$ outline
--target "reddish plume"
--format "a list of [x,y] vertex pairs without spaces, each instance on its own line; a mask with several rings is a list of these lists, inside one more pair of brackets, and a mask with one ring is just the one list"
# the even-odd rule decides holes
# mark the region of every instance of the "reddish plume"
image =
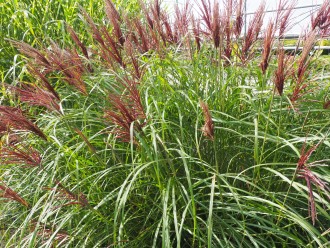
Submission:
[[248,26],[246,35],[244,38],[242,46],[241,54],[239,54],[241,60],[244,65],[249,59],[250,59],[253,54],[253,46],[257,40],[263,23],[265,7],[265,2],[262,2],[258,8]]
[[0,151],[0,159],[2,163],[7,164],[13,164],[26,166],[31,167],[37,167],[41,165],[41,161],[42,159],[40,153],[32,147],[31,146],[27,146],[20,144],[15,144],[9,143],[1,146]]
[[84,56],[88,59],[89,59],[89,56],[88,51],[86,47],[79,38],[75,31],[74,30],[71,26],[67,25],[66,28],[67,26],[67,31],[68,31],[71,37],[71,38],[75,43],[81,50]]
[[323,108],[326,109],[330,108],[330,100],[326,101],[323,105]]
[[40,137],[46,140],[47,140],[47,138],[43,132],[34,124],[25,117],[21,109],[7,106],[0,106],[0,130],[4,129],[8,131],[12,129],[20,130],[25,131],[30,131],[34,133]]
[[134,70],[133,70],[132,74],[138,79],[140,79],[142,75],[142,73],[137,56],[137,54],[135,50],[133,45],[130,40],[126,40],[125,45],[124,43],[126,53],[130,59],[132,65]]
[[183,38],[189,33],[188,28],[189,30],[189,22],[191,19],[191,15],[190,15],[192,7],[190,4],[190,0],[186,1],[182,9],[180,9],[178,4],[175,5],[175,14],[174,29],[178,30],[177,31],[177,36]]
[[123,95],[109,94],[109,101],[112,107],[105,111],[105,119],[111,123],[115,125],[112,130],[112,131],[116,136],[118,138],[124,142],[131,142],[131,125],[134,125],[134,131],[141,132],[146,117],[144,111],[141,101],[140,94],[137,88],[137,82],[127,79],[126,78],[126,82],[122,83],[127,93]]
[[312,16],[311,22],[311,26],[312,30],[317,30],[320,35],[329,35],[330,29],[330,0],[325,0],[321,6],[316,14],[317,15]]
[[292,57],[286,55],[284,50],[285,49],[281,48],[277,51],[277,62],[278,60],[277,68],[275,71],[273,81],[274,79],[275,86],[280,96],[283,94],[284,84],[288,77],[292,75],[293,71],[293,68]]
[[50,227],[43,224],[41,224],[33,223],[30,227],[31,232],[35,232],[36,234],[42,238],[43,243],[50,240],[51,236],[53,239],[53,241],[56,241],[56,246],[54,245],[50,246],[53,248],[53,247],[57,247],[61,244],[63,244],[68,241],[69,237],[70,237],[68,233],[66,231],[60,230],[56,230],[56,227]]
[[[80,49],[87,60],[90,60],[90,57],[87,48],[79,38],[78,36],[71,26],[67,25],[67,29],[71,37],[71,38],[74,42]],[[93,72],[93,69],[90,63],[89,65],[88,63],[87,68],[89,72]]]
[[44,74],[36,68],[29,64],[28,69],[30,73],[30,74],[41,80],[40,82],[42,86],[46,89],[59,101],[60,101],[60,97],[48,80]]
[[204,117],[204,125],[202,128],[203,135],[211,140],[214,140],[214,125],[212,119],[211,114],[209,110],[208,105],[204,102],[200,100],[200,106],[202,109]]
[[303,49],[301,55],[298,60],[298,66],[295,72],[295,84],[292,95],[290,97],[291,102],[294,103],[300,98],[304,95],[311,91],[312,89],[308,90],[308,86],[309,86],[307,82],[305,82],[307,77],[309,73],[308,73],[312,56],[311,57],[311,52],[314,46],[316,39],[316,34],[314,30],[306,35],[307,39],[306,37],[303,44]]
[[[307,163],[312,154],[319,146],[322,142],[324,140],[320,140],[317,144],[313,146],[307,151],[305,151],[306,149],[306,142],[304,143],[302,148],[300,157],[297,163],[297,172],[300,178],[304,178],[306,182],[309,194],[308,205],[309,203],[309,209],[308,207],[310,218],[311,216],[312,220],[313,225],[314,225],[317,218],[317,213],[316,209],[315,202],[312,185],[316,186],[317,188],[322,190],[323,194],[324,192],[330,201],[330,189],[327,185],[327,183],[323,181],[315,174],[310,169],[312,165]],[[314,161],[313,166],[317,165]]]
[[62,49],[56,44],[52,43],[51,49],[47,51],[48,53],[48,57],[51,62],[53,69],[62,73],[63,79],[73,86],[83,94],[87,96],[87,90],[82,78],[83,74],[86,70],[82,60],[76,50]]
[[[221,24],[222,27],[220,33],[221,31],[220,39],[224,39],[223,50],[223,56],[225,60],[225,65],[229,64],[232,54],[232,48],[233,44],[232,43],[232,39],[233,31],[236,32],[233,28],[232,18],[233,12],[233,0],[228,0],[224,2],[225,4],[225,10],[224,14],[221,18],[219,17]],[[216,7],[218,8],[217,12],[219,12],[219,6]],[[236,28],[236,25],[233,27]]]
[[276,28],[278,31],[278,36],[281,38],[285,33],[289,27],[290,19],[293,9],[296,3],[296,0],[292,1],[284,0],[280,0],[278,4],[276,16],[276,20],[275,24]]
[[104,0],[105,6],[105,12],[113,27],[112,37],[116,37],[116,42],[117,42],[122,46],[124,45],[125,39],[120,26],[122,22],[121,18],[119,13],[115,7],[112,1],[108,0]]
[[16,201],[17,202],[26,207],[30,207],[29,206],[28,202],[24,199],[16,192],[12,189],[7,186],[4,182],[0,181],[0,197],[5,198]]
[[12,40],[9,41],[23,54],[29,57],[29,58],[33,58],[36,66],[39,67],[45,68],[49,68],[52,66],[46,57],[46,55],[31,46],[30,45],[23,42],[16,41]]
[[139,38],[138,40],[135,40],[135,44],[139,49],[139,50],[142,54],[148,52],[152,45],[151,42],[151,38],[149,38],[148,32],[143,24],[142,24],[140,19],[136,18],[134,18],[132,22],[133,24],[133,26],[136,31],[136,36],[140,37]]
[[273,46],[275,36],[275,32],[274,23],[271,21],[270,21],[267,27],[263,41],[262,54],[262,60],[260,64],[261,69],[263,73],[264,74],[265,74],[269,64],[270,54],[271,54],[271,50]]
[[215,3],[213,10],[212,28],[212,37],[214,44],[215,47],[218,48],[219,48],[220,44],[220,27],[221,23],[220,16],[220,11],[219,4],[220,3],[216,2]]
[[199,5],[198,1],[197,3],[198,7],[201,13],[201,19],[204,23],[205,27],[206,26],[208,33],[212,33],[213,28],[211,27],[213,26],[212,23],[213,23],[212,18],[212,11],[211,7],[210,0],[201,0]]
[[21,102],[24,102],[30,104],[28,105],[37,106],[41,106],[46,108],[51,111],[56,111],[61,114],[61,110],[56,96],[53,95],[53,92],[49,92],[35,85],[31,84],[25,84],[21,83],[20,87],[8,86],[8,87],[14,94],[18,95],[19,98]]
[[61,182],[57,181],[56,182],[57,187],[53,188],[48,188],[46,187],[43,189],[55,191],[57,194],[57,198],[61,199],[62,200],[68,201],[69,202],[57,207],[60,207],[72,205],[79,205],[82,207],[90,207],[90,205],[86,197],[83,193],[76,194],[71,191],[64,186]]
[[239,38],[241,34],[244,22],[243,17],[243,0],[239,0],[239,1],[234,9],[236,10],[236,15],[235,22],[234,33],[236,36],[236,38]]
[[[120,66],[125,67],[121,53],[122,47],[119,42],[114,39],[116,38],[109,34],[107,28],[103,25],[99,28],[94,22],[93,20],[84,9],[80,9],[85,19],[91,30],[92,31],[93,37],[98,43],[100,47],[98,53],[110,68],[114,69],[117,62]],[[123,36],[119,35],[120,37],[118,39]]]

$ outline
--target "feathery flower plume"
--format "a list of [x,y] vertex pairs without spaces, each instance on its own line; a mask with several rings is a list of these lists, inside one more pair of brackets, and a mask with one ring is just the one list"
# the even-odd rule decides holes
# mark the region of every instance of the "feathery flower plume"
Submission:
[[123,62],[123,60],[120,51],[122,49],[118,42],[114,40],[110,34],[105,26],[101,26],[101,28],[98,28],[96,24],[95,24],[93,20],[84,9],[81,8],[80,10],[84,18],[92,31],[93,37],[98,43],[100,46],[99,52],[98,52],[101,57],[107,64],[110,68],[114,68],[116,62],[121,66],[125,66]]
[[150,41],[151,40],[148,36],[148,33],[144,26],[142,24],[140,19],[136,18],[134,18],[132,22],[135,29],[139,38],[139,40],[137,41],[135,41],[135,45],[139,48],[139,50],[142,54],[148,52],[151,46]]
[[29,206],[28,202],[24,199],[16,192],[7,186],[4,182],[0,181],[0,190],[4,192],[0,192],[0,197],[5,198],[16,201],[17,202],[27,207]]
[[[45,75],[50,72],[58,70],[64,71],[68,78],[74,78],[78,73],[69,73],[68,70],[72,71],[72,67],[76,67],[78,65],[82,67],[80,59],[78,54],[67,54],[65,59],[63,56],[60,56],[65,53],[58,51],[62,50],[58,48],[57,45],[53,44],[52,50],[46,50],[45,52],[41,52],[27,44],[23,42],[11,41],[14,46],[18,48],[20,52],[33,59],[34,59],[34,65],[29,64],[28,69],[30,73],[40,79],[43,86],[58,100],[60,99],[57,93],[51,85]],[[66,65],[66,61],[71,61],[72,64]],[[43,92],[39,92],[44,96]]]
[[86,197],[83,193],[77,194],[74,193],[68,189],[61,183],[58,181],[56,181],[56,183],[57,187],[53,188],[49,188],[45,187],[44,189],[54,191],[58,193],[58,198],[60,199],[67,200],[70,201],[56,208],[60,207],[72,205],[79,205],[82,207],[90,207],[90,205]]
[[3,135],[9,132],[10,131],[8,126],[4,125],[6,124],[1,124],[1,119],[0,121],[0,135]]
[[275,34],[274,24],[273,21],[270,21],[267,27],[267,28],[263,41],[262,56],[261,54],[262,60],[260,66],[263,73],[264,74],[265,74],[269,64],[269,59],[270,55],[274,40]]
[[8,133],[4,134],[1,138],[1,141],[0,141],[3,146],[7,145],[8,146],[14,146],[22,142],[22,137],[16,134],[6,132]]
[[330,100],[326,101],[323,105],[323,108],[326,109],[330,108]]
[[174,27],[177,31],[179,37],[185,37],[188,32],[189,25],[189,21],[191,18],[191,16],[190,15],[192,6],[190,5],[190,0],[186,1],[181,11],[178,4],[175,5],[175,16]]
[[71,38],[75,43],[81,50],[84,56],[88,59],[89,59],[89,55],[86,47],[81,41],[78,37],[78,36],[74,30],[70,25],[66,25],[67,30],[69,33],[71,37]]
[[[232,36],[235,31],[235,25],[234,27],[232,22],[233,8],[233,0],[227,0],[224,2],[225,6],[225,12],[220,21],[219,25],[222,24],[222,28],[221,33],[219,37],[225,41],[223,45],[223,56],[225,59],[225,65],[228,65],[231,59],[233,47]],[[219,5],[218,8],[217,6],[218,10],[217,12],[219,12]]]
[[51,111],[56,111],[61,114],[61,110],[57,99],[52,93],[45,90],[35,85],[21,84],[20,87],[10,86],[9,84],[8,88],[15,94],[18,95],[19,98],[21,102],[24,102],[29,104],[33,106],[41,106],[46,108]]
[[325,0],[314,17],[313,15],[311,21],[311,26],[312,30],[314,30],[318,29],[319,33],[322,35],[324,35],[329,34],[330,28],[330,0]]
[[316,166],[315,162],[312,164],[308,164],[307,162],[312,154],[319,146],[322,142],[324,140],[321,140],[315,145],[310,148],[307,152],[305,151],[306,147],[306,142],[304,143],[301,151],[301,155],[297,163],[297,174],[298,172],[300,178],[304,178],[306,182],[309,193],[309,198],[308,202],[309,206],[308,211],[309,209],[309,214],[312,219],[313,226],[314,225],[317,218],[317,214],[316,209],[315,202],[312,185],[314,185],[320,189],[324,192],[330,201],[330,189],[327,185],[327,183],[321,180],[318,176],[313,173],[310,169],[311,166]]
[[195,41],[197,46],[197,50],[199,51],[201,47],[201,31],[200,22],[196,20],[195,19],[193,16],[191,20],[192,24],[192,28],[194,36]]
[[[104,38],[104,40],[102,44],[101,42],[102,51],[101,56],[110,64],[112,64],[111,60],[109,63],[109,59],[111,59],[117,62],[120,66],[125,67],[121,53],[122,48],[123,47],[118,45],[118,44],[112,37],[105,26],[102,26],[100,30]],[[104,57],[107,56],[109,57]]]
[[147,24],[150,28],[152,31],[155,27],[154,26],[153,18],[152,20],[151,13],[155,11],[150,10],[154,7],[152,6],[146,6],[146,5],[145,1],[139,0],[139,6],[141,6],[141,9],[142,11],[145,16]]
[[213,24],[212,17],[210,0],[201,0],[200,2],[201,4],[196,3],[201,13],[201,18],[203,21],[205,25],[208,30],[209,33],[212,33],[212,22]]
[[41,85],[45,88],[59,101],[60,101],[60,98],[58,94],[48,80],[44,74],[34,67],[30,65],[29,64],[28,69],[31,75],[35,76],[35,77],[40,79],[41,81]]
[[93,36],[94,39],[100,43],[104,43],[103,42],[102,36],[97,26],[94,22],[92,18],[89,15],[84,8],[80,7],[79,9],[88,25],[91,29]]
[[290,2],[287,0],[280,0],[278,4],[276,15],[276,19],[275,26],[278,31],[278,36],[281,38],[285,33],[287,31],[291,15],[291,14],[296,3],[296,0]]
[[37,167],[41,165],[41,156],[39,152],[30,146],[26,146],[18,144],[14,144],[8,143],[10,144],[5,144],[1,146],[0,151],[0,159],[3,164],[17,164],[24,165],[30,167]]
[[297,167],[298,169],[302,169],[306,164],[312,154],[319,146],[322,142],[324,140],[322,140],[317,143],[317,144],[313,146],[306,152],[306,140],[305,143],[303,145],[300,153],[301,153],[300,157],[297,163]]
[[263,23],[265,6],[265,2],[263,1],[258,8],[249,24],[246,35],[243,41],[241,53],[239,55],[242,62],[244,64],[251,58],[252,54],[251,50],[254,44],[257,40]]
[[151,11],[153,18],[154,22],[156,22],[160,21],[161,17],[161,10],[160,1],[158,0],[154,0],[151,5],[149,11]]
[[117,126],[112,131],[116,136],[116,137],[120,139],[124,142],[131,142],[130,131],[131,126],[134,122],[134,130],[139,132],[142,130],[142,126],[138,120],[143,119],[142,113],[137,112],[123,99],[117,95],[110,95],[109,97],[111,100],[112,110],[105,110],[105,118]]
[[[69,33],[71,37],[71,38],[74,42],[80,49],[87,60],[91,59],[90,58],[87,48],[79,38],[78,36],[71,26],[67,25],[66,26],[67,30]],[[88,63],[87,68],[89,72],[93,72],[93,69],[90,63],[89,65]]]
[[303,49],[299,60],[298,63],[297,77],[298,83],[301,83],[303,81],[303,77],[309,65],[310,60],[311,56],[310,55],[313,48],[315,44],[316,38],[316,33],[313,31],[306,35],[307,37],[304,42],[303,47]]
[[0,130],[1,130],[5,129],[9,131],[11,128],[24,131],[30,131],[34,133],[45,140],[47,140],[47,138],[43,132],[34,124],[26,118],[23,114],[22,110],[18,108],[6,106],[0,106]]
[[139,38],[137,35],[134,25],[134,20],[138,18],[134,17],[131,17],[125,16],[125,17],[124,21],[127,29],[126,32],[126,37],[125,41],[129,40],[130,41],[134,44],[136,44],[136,47],[138,50]]
[[82,79],[83,74],[86,70],[80,57],[76,50],[61,49],[56,43],[52,43],[51,49],[47,51],[48,58],[52,65],[53,69],[62,73],[64,77],[64,80],[81,92],[82,94],[87,95],[87,92],[85,84]]
[[305,90],[308,88],[308,84],[304,82],[306,81],[305,80],[308,75],[308,71],[310,64],[311,59],[311,55],[310,54],[314,46],[316,39],[316,33],[317,32],[313,31],[306,35],[307,37],[304,42],[304,44],[302,52],[300,57],[298,60],[298,67],[296,71],[295,76],[296,80],[292,95],[290,97],[291,102],[294,103],[300,98],[304,95],[311,91],[311,89],[309,90]]
[[124,45],[126,53],[130,59],[134,69],[134,71],[133,73],[136,78],[139,79],[141,78],[142,74],[138,60],[133,45],[130,40],[126,40],[126,41]]
[[236,36],[236,38],[239,38],[241,34],[243,26],[243,0],[239,0],[239,1],[234,9],[236,10],[236,16],[234,24],[234,33]]
[[164,14],[162,17],[162,22],[164,26],[167,39],[167,41],[173,44],[178,43],[178,37],[179,36],[175,35],[175,31],[172,29],[172,25],[170,23],[170,18],[169,16]]
[[112,131],[116,136],[118,138],[124,142],[130,142],[131,140],[130,129],[131,131],[131,126],[134,122],[134,131],[141,132],[146,117],[144,111],[141,101],[140,94],[137,88],[137,82],[126,79],[126,82],[122,84],[127,92],[127,93],[121,96],[122,95],[109,94],[109,101],[112,107],[112,108],[105,111],[104,117],[110,122],[115,125]]
[[[62,230],[58,230],[58,229],[56,226],[52,225],[53,226],[48,226],[39,222],[39,223],[36,221],[32,221],[32,222],[30,225],[30,231],[35,233],[42,238],[43,243],[47,241],[49,241],[50,238],[53,237],[53,240],[56,241],[56,247],[57,247],[61,244],[63,244],[68,241],[69,237],[69,235],[66,231]],[[55,246],[50,246],[53,247]]]
[[212,28],[212,40],[213,38],[214,46],[217,48],[219,48],[220,44],[220,14],[219,3],[220,2],[216,1],[213,10]]
[[214,139],[214,126],[210,112],[207,104],[201,100],[200,101],[200,106],[202,109],[204,117],[204,121],[205,123],[203,127],[202,128],[203,135],[213,141]]
[[31,46],[23,42],[13,41],[15,40],[10,40],[11,43],[23,54],[29,57],[29,58],[33,58],[35,60],[35,64],[39,67],[47,68],[51,68],[51,65],[47,58],[46,58],[44,54],[43,54],[39,51]]
[[277,53],[277,59],[278,63],[277,68],[274,74],[274,79],[275,86],[280,96],[281,95],[283,94],[284,84],[287,79],[293,72],[292,65],[293,65],[291,61],[293,59],[290,57],[285,55],[285,52],[283,48],[279,48],[278,52]]
[[[166,32],[164,32],[162,23],[162,19],[164,18],[165,13],[161,11],[161,8],[159,0],[155,0],[148,5],[144,4],[143,1],[140,1],[140,5],[142,9],[143,14],[146,16],[148,25],[148,32],[150,35],[152,39],[152,47],[160,53],[161,53],[162,49],[160,49],[161,45],[166,46],[167,40]],[[179,33],[179,30],[176,30],[176,33]],[[175,15],[177,15],[176,11],[178,10],[175,10]]]
[[113,36],[116,37],[117,41],[118,42],[119,42],[121,46],[123,46],[125,41],[125,38],[121,30],[121,29],[120,25],[122,21],[119,13],[111,0],[104,0],[105,6],[105,12],[113,27]]

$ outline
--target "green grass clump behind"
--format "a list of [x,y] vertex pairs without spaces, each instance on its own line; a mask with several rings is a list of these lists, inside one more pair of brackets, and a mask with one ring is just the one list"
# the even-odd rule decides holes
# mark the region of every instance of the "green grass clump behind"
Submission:
[[[236,39],[232,29],[229,36],[217,31],[217,14],[213,14],[213,25],[202,30],[186,16],[183,8],[173,23],[156,1],[148,6],[134,7],[135,16],[116,10],[110,1],[105,1],[107,21],[93,21],[88,14],[91,10],[81,10],[82,21],[72,25],[77,37],[64,24],[62,31],[67,40],[44,40],[40,43],[10,41],[19,50],[21,63],[16,68],[21,71],[19,80],[3,83],[0,111],[1,148],[0,211],[1,242],[6,247],[327,247],[329,243],[329,160],[329,63],[325,58],[322,63],[308,51],[299,55],[286,55],[280,51],[271,51],[268,58],[254,46],[260,43],[258,33],[251,36],[252,46],[243,51],[249,41],[242,38]],[[263,71],[260,63],[267,60],[268,64]],[[193,31],[185,25],[185,21],[194,27]],[[312,36],[318,30],[311,30]]]
[[[44,0],[26,0],[20,1],[10,0],[0,4],[0,69],[2,80],[7,80],[8,76],[10,80],[17,75],[13,75],[12,70],[21,67],[15,65],[21,61],[15,56],[16,51],[12,47],[7,39],[13,39],[23,41],[34,46],[39,47],[47,41],[52,40],[61,44],[67,44],[70,40],[65,27],[66,24],[73,26],[80,31],[81,38],[86,41],[91,38],[85,33],[84,24],[79,16],[79,7],[86,9],[91,16],[100,20],[105,17],[102,1],[58,0],[60,1]],[[117,0],[115,2],[119,8],[128,10],[131,13],[136,12],[136,1],[125,1]]]

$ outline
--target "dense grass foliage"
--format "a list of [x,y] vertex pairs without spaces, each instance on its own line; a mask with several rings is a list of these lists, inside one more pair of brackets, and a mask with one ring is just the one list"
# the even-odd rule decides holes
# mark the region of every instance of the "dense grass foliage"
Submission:
[[[130,3],[119,10],[108,0],[104,0],[105,21],[92,13],[93,7],[80,9],[81,20],[75,16],[69,6],[76,5],[70,1],[55,1],[50,4],[61,5],[60,12],[51,7],[32,23],[26,43],[20,41],[22,36],[9,35],[11,45],[21,53],[17,56],[21,62],[8,71],[2,85],[0,113],[1,148],[0,187],[0,210],[1,244],[6,247],[328,247],[330,238],[330,205],[329,172],[330,138],[329,59],[312,52],[317,39],[328,33],[330,24],[329,0],[312,19],[310,30],[300,39],[304,47],[302,53],[288,54],[284,53],[282,37],[289,23],[292,6],[281,0],[278,15],[268,23],[263,23],[264,4],[247,24],[247,34],[243,36],[242,1],[227,1],[224,9],[220,11],[218,3],[209,7],[207,1],[200,1],[201,16],[192,16],[189,4],[175,10],[175,14],[169,15],[156,0],[147,5]],[[61,24],[54,38],[48,39],[46,19],[55,16]],[[133,6],[135,15],[124,10]],[[12,76],[15,70],[20,71],[20,77]],[[30,25],[28,20],[19,20],[26,25]]]

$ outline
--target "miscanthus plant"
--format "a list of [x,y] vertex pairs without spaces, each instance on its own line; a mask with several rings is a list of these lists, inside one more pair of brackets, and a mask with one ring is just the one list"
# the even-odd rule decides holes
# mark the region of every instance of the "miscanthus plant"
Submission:
[[[292,8],[288,1],[280,1],[277,13],[268,23],[264,23],[265,4],[261,5],[256,13],[244,23],[242,1],[227,0],[222,9],[217,1],[213,5],[205,0],[198,2],[200,16],[194,16],[189,3],[175,9],[174,13],[167,13],[157,0],[138,6],[139,14],[133,15],[117,10],[111,0],[105,0],[104,4],[107,20],[93,20],[83,8],[80,12],[91,42],[82,42],[79,30],[67,25],[66,30],[72,41],[63,46],[50,40],[41,47],[11,39],[11,44],[18,49],[24,61],[20,80],[3,82],[0,111],[1,146],[0,211],[1,245],[5,247],[330,247],[330,214],[329,163],[330,155],[329,124],[329,62],[312,51],[319,38],[330,33],[330,1],[325,1],[321,8],[312,16],[310,25],[299,41],[302,51],[288,54],[284,51],[282,38],[290,24]],[[241,31],[246,24],[246,35]]]

